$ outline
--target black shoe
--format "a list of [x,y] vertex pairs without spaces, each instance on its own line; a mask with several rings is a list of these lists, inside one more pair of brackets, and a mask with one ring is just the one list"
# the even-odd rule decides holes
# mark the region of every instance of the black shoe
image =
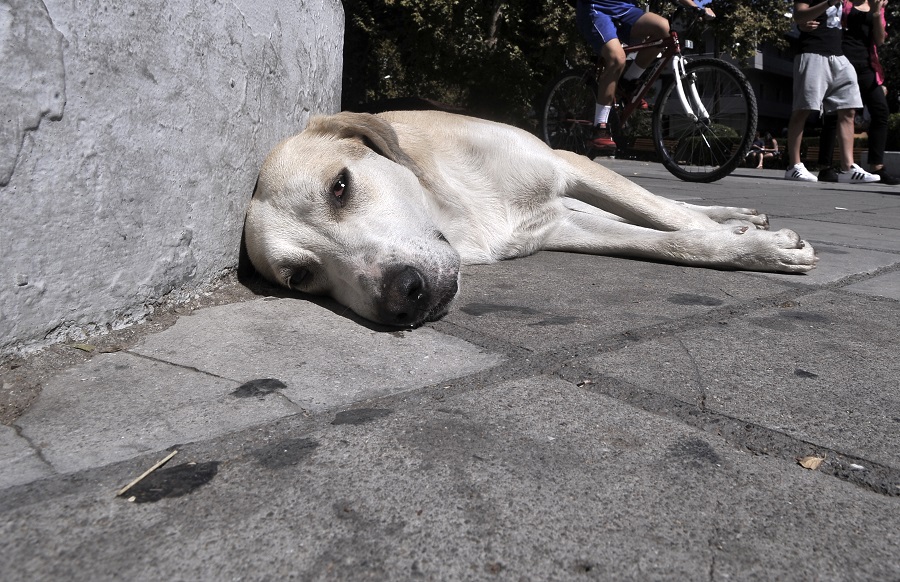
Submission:
[[900,184],[900,178],[888,173],[884,167],[876,171],[871,172],[880,176],[880,184],[895,185]]
[[837,173],[833,167],[829,167],[821,170],[818,175],[818,181],[823,182],[839,182]]

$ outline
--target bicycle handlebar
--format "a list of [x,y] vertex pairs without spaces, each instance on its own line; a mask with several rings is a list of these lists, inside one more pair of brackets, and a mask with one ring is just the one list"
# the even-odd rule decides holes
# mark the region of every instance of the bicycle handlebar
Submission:
[[[697,26],[706,22],[705,15],[705,7],[700,6],[692,7],[688,7],[683,5],[679,5],[669,19],[670,25],[670,29],[680,33],[680,36],[687,36],[691,34]],[[675,21],[679,19],[686,14],[687,25],[683,27],[682,31],[676,30],[674,26]]]

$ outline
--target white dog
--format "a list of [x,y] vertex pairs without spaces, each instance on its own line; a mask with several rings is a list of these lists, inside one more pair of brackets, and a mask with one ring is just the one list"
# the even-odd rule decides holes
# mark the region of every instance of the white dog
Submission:
[[279,144],[265,161],[245,220],[245,242],[251,262],[264,277],[298,291],[329,295],[370,321],[399,326],[415,326],[444,316],[457,291],[460,265],[492,262],[549,250],[648,258],[695,266],[802,273],[815,267],[817,259],[812,247],[790,230],[769,231],[767,218],[750,209],[688,205],[661,198],[584,157],[565,151],[554,151],[527,132],[502,124],[432,111],[373,114],[346,113],[313,119],[305,131]]

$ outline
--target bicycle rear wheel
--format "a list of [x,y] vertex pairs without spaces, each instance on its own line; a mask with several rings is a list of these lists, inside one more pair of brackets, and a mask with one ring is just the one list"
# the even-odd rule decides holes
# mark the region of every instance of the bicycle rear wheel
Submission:
[[[695,120],[684,110],[674,79],[666,85],[656,103],[653,121],[654,144],[665,167],[676,177],[689,182],[713,182],[731,173],[749,151],[756,128],[758,112],[755,95],[747,79],[735,66],[717,59],[701,58],[685,63],[684,89],[688,102],[692,102],[692,83],[709,117]],[[692,113],[700,117],[695,104]]]
[[564,71],[551,83],[543,98],[539,109],[540,115],[540,138],[553,149],[562,149],[585,155],[589,154],[591,133],[593,128],[594,107],[596,102],[596,84],[592,71],[578,70]]

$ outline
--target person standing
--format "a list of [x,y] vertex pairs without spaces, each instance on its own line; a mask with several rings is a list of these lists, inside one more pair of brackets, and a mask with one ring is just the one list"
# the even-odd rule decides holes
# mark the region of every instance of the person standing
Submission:
[[[884,11],[887,0],[845,0],[843,6],[843,52],[856,71],[862,100],[869,112],[870,120],[868,131],[868,159],[869,171],[880,176],[880,182],[889,185],[900,185],[900,178],[888,172],[884,165],[884,154],[888,131],[889,111],[884,83],[884,72],[878,57],[878,48],[882,46],[887,38]],[[819,174],[819,181],[837,181],[838,177],[831,167],[836,129],[836,121],[829,115],[823,121],[823,130],[820,142],[820,163],[823,167]]]
[[[856,109],[862,107],[856,72],[842,52],[841,0],[826,0],[813,5],[803,2],[795,2],[793,16],[800,29],[799,41],[799,51],[794,60],[793,106],[788,128],[788,144],[789,166],[785,173],[785,179],[813,182],[818,181],[817,177],[808,171],[800,158],[800,153],[804,126],[811,111],[837,111],[838,135],[841,151],[841,163],[837,173],[839,183],[868,183],[880,181],[880,176],[865,171],[853,161],[854,118]],[[806,25],[815,20],[815,25]]]

